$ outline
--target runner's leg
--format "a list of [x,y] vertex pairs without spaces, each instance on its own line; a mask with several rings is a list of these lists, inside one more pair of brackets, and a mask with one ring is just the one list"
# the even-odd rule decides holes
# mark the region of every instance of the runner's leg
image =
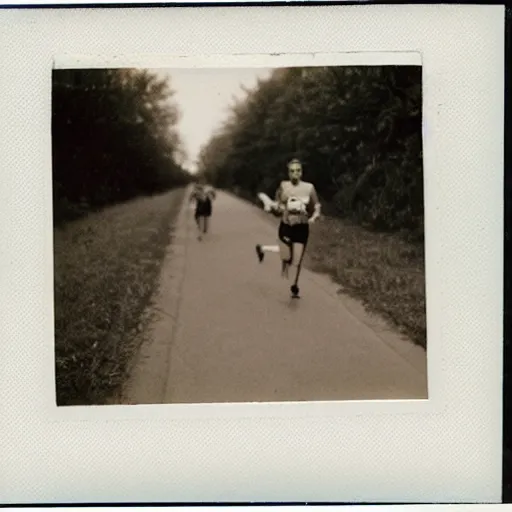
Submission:
[[298,296],[299,290],[298,283],[306,246],[305,244],[295,243],[293,246],[293,256],[294,256],[292,264],[295,271],[295,276],[293,285],[291,287],[291,291],[294,296]]
[[281,260],[281,273],[282,277],[288,278],[288,272],[292,259],[293,250],[292,245],[288,240],[288,239],[283,237],[283,239],[280,238],[279,243],[280,252]]
[[198,239],[198,240],[202,240],[203,230],[204,216],[200,215],[197,216],[197,217]]
[[262,262],[266,252],[280,253],[281,263],[281,276],[288,278],[288,269],[292,259],[292,249],[290,240],[287,235],[287,226],[281,223],[278,233],[278,245],[264,245],[258,244],[256,247],[256,251],[259,261]]
[[285,257],[289,258],[289,256],[286,256],[286,251],[288,251],[288,246],[283,245],[282,234],[282,226],[280,226],[278,232],[278,245],[264,245],[260,244],[256,245],[256,251],[260,264],[263,260],[266,252],[280,253],[282,258],[285,253]]
[[208,200],[206,206],[205,205],[204,220],[204,231],[205,235],[208,231],[209,227],[209,221],[212,214],[212,205],[211,200]]

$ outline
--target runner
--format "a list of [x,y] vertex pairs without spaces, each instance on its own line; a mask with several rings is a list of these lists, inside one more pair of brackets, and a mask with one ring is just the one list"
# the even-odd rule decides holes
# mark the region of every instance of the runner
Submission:
[[212,203],[216,196],[215,191],[211,186],[207,185],[206,180],[202,176],[196,184],[190,198],[190,202],[195,201],[196,204],[195,209],[195,219],[198,230],[198,240],[202,240],[203,236],[208,232],[209,220],[212,214]]
[[274,201],[264,194],[257,194],[264,205],[264,210],[282,218],[278,231],[279,245],[256,245],[256,251],[259,261],[262,262],[266,252],[274,252],[280,254],[282,262],[282,276],[288,278],[290,265],[295,269],[295,277],[291,288],[292,298],[299,298],[298,282],[303,259],[309,236],[309,225],[313,223],[319,218],[321,207],[314,184],[302,180],[302,163],[297,159],[293,159],[288,164],[289,180],[281,182],[277,190]]

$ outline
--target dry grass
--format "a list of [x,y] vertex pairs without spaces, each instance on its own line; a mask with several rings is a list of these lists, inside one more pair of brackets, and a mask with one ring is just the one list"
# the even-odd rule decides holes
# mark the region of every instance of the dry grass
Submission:
[[54,237],[55,269],[55,351],[57,398],[58,405],[101,404],[122,385],[127,368],[140,344],[140,335],[147,320],[142,317],[154,291],[166,247],[170,242],[170,224],[177,213],[183,196],[183,189],[153,197],[139,199],[104,210],[55,230]]
[[308,266],[313,270],[328,274],[338,283],[342,285],[342,291],[363,301],[368,310],[382,315],[418,344],[426,348],[425,276],[423,244],[414,244],[404,241],[399,235],[376,233],[338,219],[326,217],[312,229],[310,247],[308,251]]

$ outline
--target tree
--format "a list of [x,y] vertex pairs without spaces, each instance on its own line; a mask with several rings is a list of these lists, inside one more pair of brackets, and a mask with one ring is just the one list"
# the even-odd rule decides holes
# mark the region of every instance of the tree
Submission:
[[259,189],[272,194],[280,180],[285,177],[287,161],[294,155],[303,161],[306,179],[314,182],[322,199],[340,216],[348,217],[373,228],[384,230],[404,229],[423,231],[423,182],[421,124],[422,109],[421,86],[421,66],[347,66],[279,69],[252,90],[247,90],[245,97],[234,105],[228,120],[201,151],[200,168],[217,186],[240,190],[242,195],[253,198]]
[[168,80],[163,80],[145,70],[129,69],[90,69],[86,70],[59,70],[53,72],[52,111],[53,168],[54,196],[54,221],[58,223],[96,208],[142,195],[159,192],[187,183],[189,176],[182,167],[178,155],[183,152],[176,126],[179,119],[179,111],[172,99],[173,93]]

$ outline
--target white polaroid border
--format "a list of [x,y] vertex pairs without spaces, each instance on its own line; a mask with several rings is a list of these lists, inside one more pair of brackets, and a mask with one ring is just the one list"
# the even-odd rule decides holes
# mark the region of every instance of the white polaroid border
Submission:
[[[189,501],[499,502],[501,494],[502,257],[503,231],[503,6],[432,5],[428,6],[364,5],[311,7],[226,7],[131,9],[5,10],[0,17],[0,35],[5,73],[0,98],[6,130],[1,134],[2,216],[7,241],[0,289],[6,290],[1,324],[7,326],[2,349],[4,383],[0,395],[5,413],[0,416],[1,480],[10,483],[1,493],[3,502],[94,502]],[[50,104],[52,67],[245,67],[297,65],[415,63],[423,65],[424,149],[429,400],[248,404],[147,405],[57,408],[55,404],[53,336],[53,275]]]
[[183,55],[122,55],[118,56],[100,55],[58,55],[54,60],[54,69],[121,68],[141,68],[154,69],[158,68],[173,69],[201,69],[235,68],[239,69],[250,68],[277,68],[303,66],[341,66],[410,65],[421,66],[421,53],[412,51],[378,52],[343,52],[325,53],[321,52],[309,53],[261,54],[254,53],[250,54]]
[[[407,400],[354,400],[332,401],[187,404],[127,405],[55,407],[55,395],[50,395],[48,416],[59,420],[63,419],[79,421],[85,420],[110,419],[123,420],[133,419],[146,420],[149,414],[152,418],[185,419],[257,418],[284,418],[295,417],[340,416],[367,414],[373,415],[408,414],[428,411],[442,406],[442,391],[443,373],[441,369],[440,344],[434,341],[433,346],[428,349],[427,366],[437,375],[429,389],[429,399]],[[352,52],[320,53],[255,54],[226,54],[193,56],[187,55],[176,56],[168,55],[122,55],[118,56],[100,55],[60,55],[55,58],[53,64],[54,69],[128,68],[167,69],[172,77],[172,69],[201,69],[214,74],[216,69],[277,68],[311,66],[339,66],[406,65],[421,66],[421,54],[417,52]],[[55,389],[54,373],[48,372],[48,382],[45,388]],[[48,359],[55,356],[52,347]]]

